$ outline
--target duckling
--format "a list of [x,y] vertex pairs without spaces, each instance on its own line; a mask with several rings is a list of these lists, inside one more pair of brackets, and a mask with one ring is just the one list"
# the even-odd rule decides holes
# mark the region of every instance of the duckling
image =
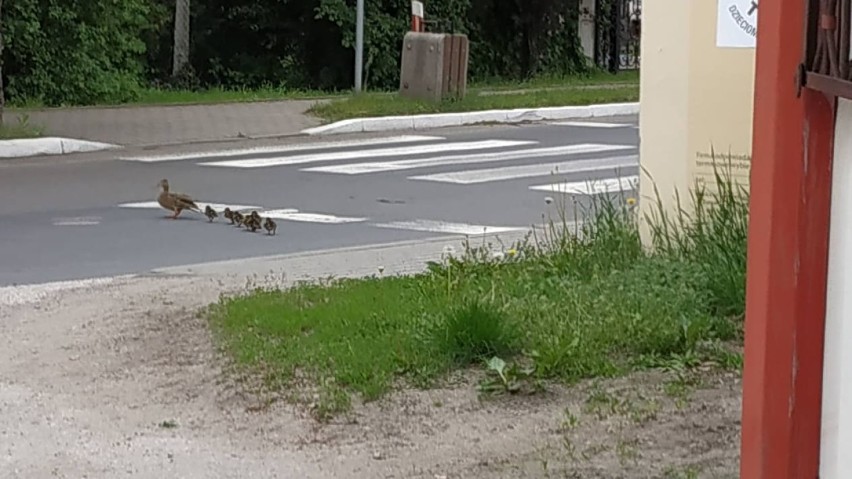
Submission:
[[249,229],[252,222],[253,222],[253,218],[250,214],[246,214],[248,215],[243,216],[240,226]]
[[236,226],[242,226],[242,225],[244,218],[242,214],[238,211],[236,211],[232,213],[232,223]]
[[247,229],[251,230],[252,232],[256,232],[261,226],[261,218],[257,211],[253,211],[245,218],[244,223]]
[[170,219],[177,219],[178,215],[185,209],[201,213],[201,209],[190,196],[178,193],[170,192],[169,187],[168,179],[162,179],[159,184],[162,190],[157,199],[160,206],[168,210],[174,212]]
[[253,233],[255,232],[262,227],[260,220],[254,219],[252,218],[250,223],[249,228]]
[[223,217],[228,220],[229,220],[232,225],[234,224],[233,212],[231,211],[229,207],[226,207],[223,212]]
[[207,205],[205,209],[205,214],[207,217],[209,222],[211,222],[215,219],[218,218],[218,213],[209,205]]
[[267,217],[264,222],[263,225],[264,229],[266,229],[268,235],[275,235],[275,234],[277,230],[277,224],[269,217]]

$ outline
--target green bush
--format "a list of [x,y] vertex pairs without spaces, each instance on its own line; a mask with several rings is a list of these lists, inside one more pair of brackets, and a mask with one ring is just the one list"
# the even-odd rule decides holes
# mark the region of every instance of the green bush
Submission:
[[6,2],[2,13],[5,45],[3,56],[3,70],[7,96],[12,103],[37,103],[49,106],[89,104],[100,102],[122,102],[134,99],[139,93],[144,66],[145,43],[142,38],[146,33],[161,26],[164,18],[158,18],[147,0],[74,0],[70,1],[20,0],[13,2]]

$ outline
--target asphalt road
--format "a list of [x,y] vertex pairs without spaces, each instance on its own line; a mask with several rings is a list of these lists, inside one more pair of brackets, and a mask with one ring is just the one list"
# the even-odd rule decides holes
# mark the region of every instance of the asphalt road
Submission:
[[[638,118],[621,117],[557,124],[481,127],[318,138],[295,138],[205,147],[185,147],[151,151],[122,151],[72,157],[5,161],[0,166],[0,285],[27,284],[147,272],[154,268],[442,236],[527,228],[554,211],[544,198],[571,194],[583,197],[598,193],[587,183],[590,179],[616,181],[607,188],[618,188],[619,178],[638,175]],[[187,211],[177,221],[164,218],[168,213],[155,205],[159,180],[167,177],[174,191],[190,194],[202,203],[251,207],[278,220],[277,236],[248,232],[225,224],[222,218],[210,225],[204,217]]]

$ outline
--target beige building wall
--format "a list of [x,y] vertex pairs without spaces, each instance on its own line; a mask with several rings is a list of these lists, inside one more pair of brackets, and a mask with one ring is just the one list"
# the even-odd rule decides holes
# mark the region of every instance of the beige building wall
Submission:
[[[675,191],[680,195],[682,206],[688,207],[690,195],[696,181],[714,184],[711,150],[715,151],[717,163],[724,167],[728,153],[734,158],[734,176],[747,185],[751,151],[754,69],[754,47],[717,47],[717,40],[728,41],[742,37],[723,35],[717,39],[717,14],[730,16],[722,19],[728,21],[746,16],[750,0],[703,0],[692,2],[674,2],[663,0],[646,0],[643,5],[643,21],[640,82],[640,163],[642,167],[640,186],[643,212],[656,211],[657,195],[669,213],[675,205]],[[735,21],[722,27],[738,27]],[[749,28],[741,18],[739,26]],[[642,230],[647,236],[647,224]]]

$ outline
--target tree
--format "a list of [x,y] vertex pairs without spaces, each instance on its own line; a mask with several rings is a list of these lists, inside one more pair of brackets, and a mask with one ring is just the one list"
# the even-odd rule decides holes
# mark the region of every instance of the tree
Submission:
[[177,77],[187,64],[189,59],[190,39],[190,0],[176,0],[175,4],[174,35],[173,62],[172,75]]

